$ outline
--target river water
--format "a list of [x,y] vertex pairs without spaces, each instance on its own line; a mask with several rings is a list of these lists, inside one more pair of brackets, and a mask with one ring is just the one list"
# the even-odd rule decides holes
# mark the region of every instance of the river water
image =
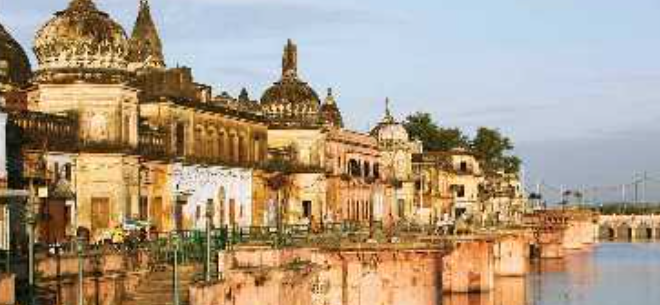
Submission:
[[602,243],[597,245],[590,251],[570,253],[564,261],[550,262],[546,261],[535,267],[535,271],[527,280],[528,305],[555,305],[559,304],[576,305],[660,305],[660,243]]
[[601,243],[586,251],[569,252],[566,258],[561,260],[543,260],[533,264],[531,274],[525,278],[497,278],[496,288],[493,294],[446,296],[443,301],[443,305],[660,305],[660,243]]

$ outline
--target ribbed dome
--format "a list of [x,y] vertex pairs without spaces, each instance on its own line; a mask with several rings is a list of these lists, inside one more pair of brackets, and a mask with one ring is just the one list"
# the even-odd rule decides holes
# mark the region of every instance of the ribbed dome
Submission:
[[91,69],[104,69],[125,70],[127,66],[126,56],[127,52],[127,37],[124,29],[107,14],[98,10],[92,0],[72,0],[66,10],[59,12],[37,32],[34,49],[39,65],[39,70],[76,69],[82,70]]
[[281,80],[275,83],[263,93],[261,100],[261,104],[265,112],[269,117],[273,125],[300,126],[316,126],[323,123],[319,116],[319,112],[321,104],[318,94],[305,82],[299,79],[297,73],[297,47],[290,39],[285,47],[282,62],[282,75]]
[[27,84],[31,77],[31,68],[29,60],[24,50],[16,40],[6,31],[4,27],[0,23],[0,83],[8,84],[12,86],[21,86]]
[[409,141],[409,135],[407,131],[403,125],[395,120],[390,111],[389,104],[389,98],[386,101],[386,110],[384,118],[378,124],[371,132],[372,136],[375,136],[381,142],[405,142]]
[[400,124],[396,123],[392,124],[385,124],[381,123],[376,127],[377,131],[376,133],[379,141],[409,141],[409,136],[404,126]]
[[290,104],[295,107],[300,106],[310,109],[317,112],[320,104],[320,100],[317,93],[306,83],[297,79],[284,79],[281,81],[277,82],[272,86],[266,90],[262,97],[261,102],[264,106],[282,104]]

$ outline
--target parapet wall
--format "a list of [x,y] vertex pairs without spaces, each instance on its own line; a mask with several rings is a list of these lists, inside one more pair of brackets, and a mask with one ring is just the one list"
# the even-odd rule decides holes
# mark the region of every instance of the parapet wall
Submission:
[[483,292],[493,289],[494,273],[494,256],[491,242],[481,240],[459,241],[451,250],[428,247],[370,247],[369,245],[330,250],[310,249],[278,250],[253,248],[237,249],[234,253],[220,255],[220,260],[225,264],[224,280],[211,284],[199,284],[190,288],[190,305],[241,305],[246,304],[281,305],[310,304],[314,305],[335,304],[350,305],[367,304],[390,305],[435,304],[442,298],[444,293]]

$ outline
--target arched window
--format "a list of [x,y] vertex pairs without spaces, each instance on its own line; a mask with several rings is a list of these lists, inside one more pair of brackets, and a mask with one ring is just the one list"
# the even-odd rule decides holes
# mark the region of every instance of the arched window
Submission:
[[257,135],[253,140],[253,159],[254,163],[259,163],[261,160],[261,146],[260,139]]
[[215,145],[216,147],[218,161],[219,160],[223,161],[226,160],[224,149],[225,135],[225,133],[224,132],[220,131],[217,136]]
[[218,155],[217,147],[216,143],[218,142],[217,139],[217,133],[215,129],[211,127],[208,131],[207,142],[206,148],[207,148],[208,157],[213,160],[217,160],[219,153]]
[[238,138],[236,134],[231,132],[229,142],[230,142],[230,146],[229,148],[230,152],[229,157],[230,155],[230,161],[235,163],[239,161],[238,158],[239,151],[238,150]]
[[248,161],[248,152],[246,138],[243,134],[242,134],[238,136],[238,162],[243,163]]
[[353,159],[352,158],[349,162],[349,174],[352,176],[357,177],[361,175],[361,169],[359,164],[357,160]]
[[194,155],[200,157],[206,156],[205,155],[205,149],[204,134],[204,130],[202,126],[198,126],[195,128],[194,139],[194,145],[195,151]]

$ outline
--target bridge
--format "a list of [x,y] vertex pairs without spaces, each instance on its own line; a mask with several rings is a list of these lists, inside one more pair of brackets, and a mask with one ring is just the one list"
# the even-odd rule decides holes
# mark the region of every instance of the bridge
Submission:
[[598,217],[599,233],[600,238],[607,239],[632,240],[645,239],[660,239],[660,215],[602,215]]

